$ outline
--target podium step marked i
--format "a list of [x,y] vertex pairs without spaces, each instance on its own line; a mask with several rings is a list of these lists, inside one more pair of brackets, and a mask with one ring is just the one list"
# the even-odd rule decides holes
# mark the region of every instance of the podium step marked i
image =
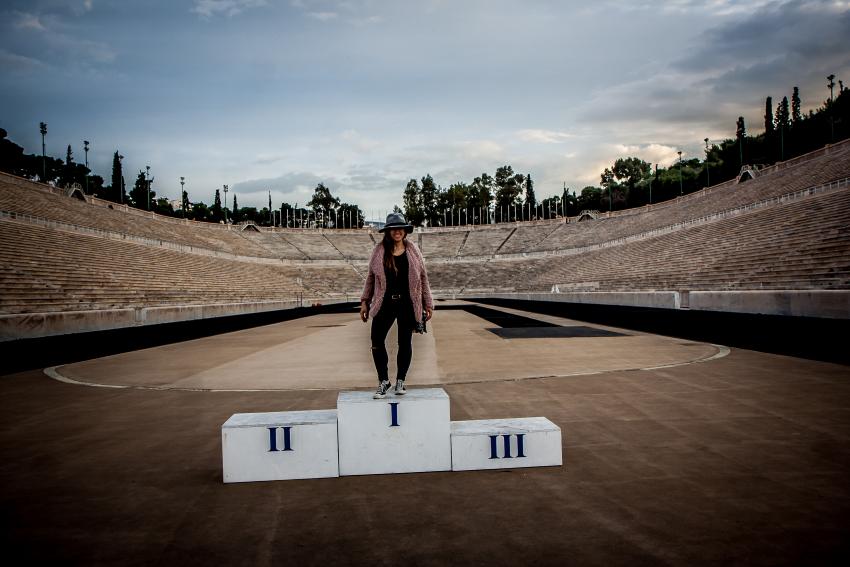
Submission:
[[385,399],[374,400],[371,392],[351,391],[338,393],[337,410],[299,411],[235,414],[222,425],[222,453],[224,483],[330,477],[356,475],[549,466],[562,465],[561,431],[559,427],[544,417],[518,418],[451,422],[449,397],[442,388],[410,389],[405,396],[388,395]]
[[388,395],[385,399],[373,399],[372,392],[340,392],[337,402],[340,476],[391,473],[401,473],[451,470],[450,415],[449,397],[442,388],[411,389],[405,396]]
[[257,481],[335,477],[339,476],[338,457],[337,410],[320,410],[316,411],[299,411],[235,414],[222,425],[223,474],[225,483]]

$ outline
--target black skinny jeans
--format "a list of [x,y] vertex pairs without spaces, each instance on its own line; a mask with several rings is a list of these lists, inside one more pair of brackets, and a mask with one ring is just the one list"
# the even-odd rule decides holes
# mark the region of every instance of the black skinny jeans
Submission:
[[388,380],[388,355],[385,342],[388,333],[394,321],[398,321],[397,379],[405,379],[412,357],[412,335],[415,324],[412,304],[409,297],[393,300],[388,296],[383,299],[381,308],[372,321],[371,334],[371,349],[379,381]]

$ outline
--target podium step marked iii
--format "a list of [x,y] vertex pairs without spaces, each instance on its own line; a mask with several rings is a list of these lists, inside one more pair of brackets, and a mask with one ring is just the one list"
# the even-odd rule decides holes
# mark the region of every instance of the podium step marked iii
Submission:
[[337,402],[340,476],[451,470],[450,417],[450,406],[448,394],[441,388],[412,389],[404,396],[389,395],[384,399],[374,400],[371,392],[340,392]]
[[316,411],[299,411],[235,414],[222,425],[223,474],[225,483],[257,481],[335,477],[339,476],[338,457],[337,410],[320,410]]
[[561,432],[559,427],[544,417],[521,418],[466,421],[451,422],[452,471],[547,466],[558,466],[562,465]]
[[224,483],[330,477],[356,475],[549,466],[562,465],[561,429],[545,417],[501,419],[451,422],[449,397],[442,388],[411,389],[405,396],[388,395],[385,399],[374,400],[371,392],[351,391],[338,393],[337,410],[299,411],[235,414],[222,427],[222,451]]

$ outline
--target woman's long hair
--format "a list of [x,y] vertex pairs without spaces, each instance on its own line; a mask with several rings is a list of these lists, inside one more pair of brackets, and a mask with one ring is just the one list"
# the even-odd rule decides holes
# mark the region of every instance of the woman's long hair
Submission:
[[[389,230],[384,232],[382,243],[384,250],[383,266],[387,269],[392,269],[395,274],[398,275],[398,269],[395,262],[393,251],[395,243],[390,234]],[[406,232],[404,237],[406,240]]]

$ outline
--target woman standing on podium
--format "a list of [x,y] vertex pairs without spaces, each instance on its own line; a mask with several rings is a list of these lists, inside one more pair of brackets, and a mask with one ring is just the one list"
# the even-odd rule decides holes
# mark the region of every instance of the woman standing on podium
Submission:
[[378,376],[379,386],[373,397],[377,399],[385,398],[390,386],[388,371],[388,356],[385,343],[386,337],[394,321],[397,321],[398,338],[397,373],[395,395],[405,395],[405,378],[412,359],[412,332],[425,332],[425,322],[431,319],[433,312],[433,301],[423,257],[417,246],[406,238],[414,229],[399,212],[387,215],[385,226],[379,232],[384,234],[382,242],[375,247],[370,260],[368,274],[361,298],[360,317],[364,323],[373,318],[371,330],[371,350]]

